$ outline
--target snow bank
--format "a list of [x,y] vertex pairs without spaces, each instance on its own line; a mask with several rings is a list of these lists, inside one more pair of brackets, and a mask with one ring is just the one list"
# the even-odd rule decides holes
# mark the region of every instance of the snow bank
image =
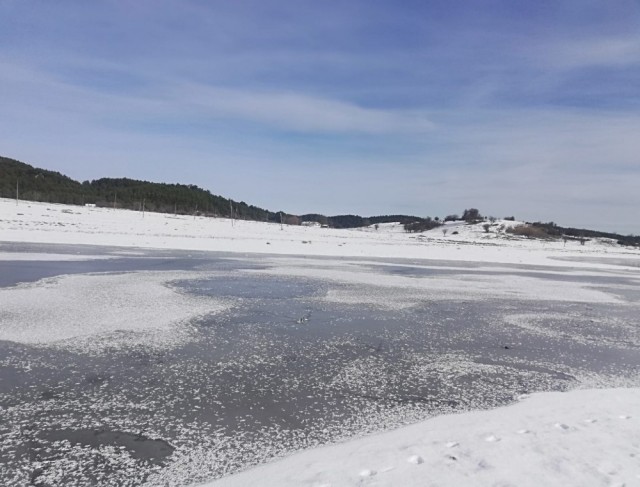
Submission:
[[337,445],[307,451],[207,484],[211,487],[227,487],[253,485],[269,486],[342,486],[357,485],[396,486],[451,485],[583,486],[640,485],[640,389],[609,389],[536,394],[514,405],[494,410],[437,417],[414,425]]

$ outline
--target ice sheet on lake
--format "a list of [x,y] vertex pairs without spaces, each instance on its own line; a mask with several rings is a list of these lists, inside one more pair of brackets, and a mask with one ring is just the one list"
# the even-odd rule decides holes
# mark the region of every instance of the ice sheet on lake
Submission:
[[[403,307],[426,300],[456,300],[463,299],[468,300],[489,298],[597,303],[620,303],[619,297],[602,289],[595,289],[592,282],[583,282],[537,278],[534,272],[529,276],[509,274],[485,274],[481,272],[463,272],[453,275],[422,276],[418,277],[389,274],[351,264],[347,268],[343,262],[333,263],[322,260],[272,259],[265,262],[278,262],[278,265],[264,269],[244,271],[250,273],[309,278],[340,283],[346,285],[341,288],[331,290],[324,299],[328,301],[349,304],[360,303],[395,309],[399,304]],[[394,294],[394,299],[388,299],[390,294]]]
[[101,260],[114,258],[113,256],[107,255],[95,255],[73,254],[49,253],[9,252],[0,252],[0,261],[78,261]]

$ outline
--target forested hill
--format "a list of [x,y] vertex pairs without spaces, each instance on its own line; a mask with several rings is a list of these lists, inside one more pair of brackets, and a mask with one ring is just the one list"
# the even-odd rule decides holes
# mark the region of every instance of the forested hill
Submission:
[[407,223],[423,221],[420,217],[403,215],[381,216],[365,218],[355,215],[326,216],[314,214],[298,216],[281,212],[273,212],[242,202],[238,202],[213,194],[206,190],[194,185],[155,183],[124,178],[104,178],[80,183],[58,172],[41,169],[13,159],[0,156],[0,197],[15,198],[17,188],[20,199],[45,202],[82,205],[91,204],[102,207],[112,207],[139,210],[144,206],[145,210],[158,212],[186,214],[198,213],[203,215],[229,217],[233,209],[233,218],[293,224],[298,224],[304,221],[314,221],[338,228],[349,228],[365,226],[377,223],[394,222]]
[[[389,215],[365,217],[350,215],[327,216],[319,214],[292,215],[281,211],[273,212],[242,202],[238,202],[216,195],[195,185],[157,183],[123,178],[104,178],[80,183],[58,172],[37,168],[14,159],[0,156],[0,198],[16,198],[16,189],[21,200],[80,205],[91,204],[102,207],[111,207],[138,210],[144,209],[150,211],[181,214],[229,217],[241,219],[282,223],[297,225],[309,221],[335,228],[353,228],[395,222],[402,223],[407,232],[421,232],[437,227],[444,222],[438,218],[419,217],[408,215]],[[535,238],[576,238],[583,241],[589,238],[607,238],[617,240],[619,244],[640,247],[640,236],[623,236],[616,233],[599,232],[590,230],[561,227],[552,222],[546,223],[536,222],[520,226],[534,227],[539,231],[522,234]],[[477,209],[468,209],[460,219],[457,215],[449,215],[443,220],[462,220],[472,223],[491,221],[491,217],[482,217]]]
[[20,199],[56,203],[104,206],[140,210],[143,204],[146,210],[161,212],[175,212],[183,214],[199,213],[205,215],[229,217],[233,208],[233,216],[237,218],[264,221],[280,221],[280,215],[242,202],[238,202],[216,195],[194,185],[155,183],[124,178],[115,179],[105,178],[81,183],[57,172],[37,168],[13,159],[0,156],[0,197],[16,198],[16,184]]

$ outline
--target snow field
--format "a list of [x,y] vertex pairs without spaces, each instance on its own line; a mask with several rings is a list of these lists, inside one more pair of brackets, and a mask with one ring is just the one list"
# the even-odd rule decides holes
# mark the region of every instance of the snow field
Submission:
[[640,389],[612,389],[608,390],[578,390],[567,393],[551,393],[535,394],[514,405],[494,410],[436,417],[414,425],[332,446],[306,451],[205,485],[209,487],[227,487],[257,485],[266,487],[300,486],[331,487],[356,485],[389,486],[449,486],[453,485],[506,486],[640,486],[640,426],[636,412],[640,410]]
[[[406,234],[398,224],[380,225],[378,230],[372,228],[342,230],[313,227],[279,225],[270,223],[154,213],[63,205],[22,201],[17,206],[15,200],[0,199],[0,241],[98,245],[271,254],[429,259],[556,266],[566,265],[555,258],[594,255],[636,257],[640,266],[640,255],[637,250],[622,248],[609,241],[591,240],[583,247],[574,242],[566,246],[560,241],[547,242],[516,238],[494,231],[486,234],[480,225],[448,224],[446,237],[439,228],[420,234]],[[570,264],[576,267],[588,267],[584,263],[577,262]],[[509,226],[519,222],[499,222]],[[606,265],[589,263],[589,267]]]

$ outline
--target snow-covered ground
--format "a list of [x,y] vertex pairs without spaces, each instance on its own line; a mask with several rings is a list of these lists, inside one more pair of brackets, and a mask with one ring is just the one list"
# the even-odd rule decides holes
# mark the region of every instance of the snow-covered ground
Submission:
[[[605,257],[634,256],[640,263],[640,251],[621,247],[610,241],[590,240],[583,247],[577,242],[541,241],[512,237],[499,230],[502,225],[513,225],[519,222],[499,221],[486,233],[480,224],[448,223],[446,236],[439,227],[423,234],[407,234],[399,224],[383,224],[376,227],[342,230],[325,228],[281,225],[270,223],[177,215],[41,203],[0,199],[0,242],[28,242],[136,247],[292,255],[319,256],[424,259],[558,266],[567,265],[556,258],[591,256]],[[588,265],[574,261],[573,266],[579,267]]]
[[[406,234],[400,225],[388,224],[373,228],[347,230],[279,225],[266,223],[58,205],[0,199],[0,271],[4,262],[19,260],[70,260],[95,259],[95,249],[88,247],[86,254],[13,253],[16,242],[101,245],[134,248],[178,249],[290,256],[254,273],[324,279],[346,285],[330,292],[322,299],[344,303],[360,302],[372,306],[412,306],[426,296],[440,300],[460,293],[466,300],[505,295],[519,299],[617,304],[617,296],[588,285],[590,273],[624,275],[629,284],[619,286],[621,293],[634,291],[640,279],[640,253],[606,240],[590,240],[583,246],[576,242],[538,241],[508,236],[499,226],[519,223],[499,221],[486,232],[481,225],[453,224],[421,234]],[[438,417],[397,430],[301,453],[218,481],[217,485],[300,485],[304,486],[379,485],[640,485],[640,389],[610,389],[537,394],[515,405],[495,410]],[[78,337],[79,326],[84,332],[89,321],[98,332],[124,330],[132,335],[144,330],[144,323],[153,321],[159,333],[171,333],[173,324],[196,314],[218,312],[225,304],[212,306],[167,288],[165,283],[189,277],[187,272],[154,272],[101,276],[99,281],[88,275],[66,276],[0,290],[4,327],[0,338],[25,343],[48,343],[52,337],[37,328],[44,316],[64,324],[59,339]],[[462,260],[497,269],[512,265],[542,266],[522,276],[470,272],[466,279],[450,279],[442,275],[429,279],[367,272],[362,258],[371,258],[374,266],[392,265],[388,259],[406,259],[414,268],[430,269],[428,260],[450,261],[451,270]],[[536,272],[548,274],[569,272],[586,278],[584,285],[530,277]],[[89,302],[64,305],[66,296],[81,288]],[[117,299],[102,287],[107,282],[125,291]],[[535,318],[517,317],[518,326],[536,327]],[[372,292],[366,295],[353,291],[365,284]],[[24,299],[34,303],[32,309],[24,310]],[[314,259],[310,256],[336,257],[332,259]],[[350,258],[360,258],[351,269]],[[27,313],[29,326],[21,327]],[[392,266],[403,266],[402,261],[394,260]],[[118,314],[130,317],[118,322]],[[385,289],[378,297],[374,288]],[[397,299],[385,300],[393,292]]]
[[281,460],[208,484],[212,487],[229,487],[253,485],[267,487],[371,485],[376,486],[587,486],[640,486],[640,391],[636,389],[609,389],[536,394],[514,405],[493,410],[437,417],[418,424],[336,445],[302,452]]

